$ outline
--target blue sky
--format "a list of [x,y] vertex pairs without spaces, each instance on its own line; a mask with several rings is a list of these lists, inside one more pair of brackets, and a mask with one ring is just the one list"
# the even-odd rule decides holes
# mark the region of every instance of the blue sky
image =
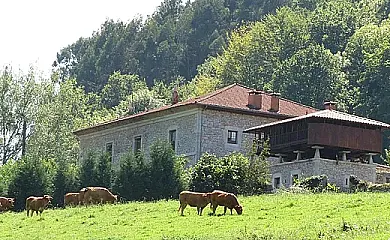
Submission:
[[0,43],[0,68],[10,63],[14,70],[20,69],[26,73],[30,65],[45,73],[49,73],[51,65],[56,58],[56,53],[68,45],[74,42],[80,37],[88,37],[95,31],[99,29],[101,24],[108,18],[127,22],[138,14],[145,17],[153,13],[163,0],[112,0],[108,1],[96,0],[70,0],[64,1],[42,0],[10,0],[1,2],[0,27],[1,32]]

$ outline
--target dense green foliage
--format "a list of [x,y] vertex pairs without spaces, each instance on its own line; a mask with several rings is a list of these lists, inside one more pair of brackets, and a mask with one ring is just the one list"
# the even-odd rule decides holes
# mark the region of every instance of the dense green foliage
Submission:
[[41,218],[35,217],[27,218],[25,212],[19,213],[5,213],[1,215],[0,238],[5,240],[12,239],[39,239],[43,236],[49,239],[67,240],[72,238],[79,239],[205,239],[284,239],[288,240],[299,239],[352,239],[356,240],[377,239],[387,239],[390,233],[388,225],[388,218],[390,211],[388,204],[388,193],[359,193],[355,194],[277,194],[246,197],[238,196],[239,201],[243,206],[243,214],[221,216],[224,208],[218,207],[216,216],[207,215],[212,211],[206,207],[203,216],[198,216],[195,208],[187,207],[184,212],[184,217],[177,211],[179,204],[177,200],[150,202],[134,202],[123,204],[48,210],[44,211]]
[[214,155],[204,154],[192,169],[191,178],[191,184],[190,188],[195,191],[202,192],[210,192],[216,189],[234,193],[237,194],[257,194],[265,191],[267,186],[269,183],[269,170],[268,163],[265,156],[268,150],[266,147],[260,156],[253,154],[249,159],[240,153],[233,153],[223,157],[219,158]]
[[148,188],[150,184],[150,179],[148,166],[145,161],[144,155],[142,153],[134,154],[131,151],[121,158],[120,168],[117,174],[117,178],[113,187],[113,191],[118,193],[122,199],[129,200],[147,200],[148,192]]
[[24,209],[25,205],[25,199],[30,196],[42,196],[53,190],[53,185],[52,187],[54,172],[54,161],[44,161],[37,159],[23,158],[16,163],[15,171],[9,183],[8,190],[8,196],[16,198],[14,208],[16,210],[20,210]]

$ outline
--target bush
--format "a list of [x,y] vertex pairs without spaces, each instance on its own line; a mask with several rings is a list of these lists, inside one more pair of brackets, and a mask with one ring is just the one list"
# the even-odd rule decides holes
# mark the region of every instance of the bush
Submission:
[[45,194],[52,194],[53,186],[52,184],[55,171],[55,165],[53,161],[47,160],[43,160],[32,158],[24,158],[16,162],[15,172],[10,182],[8,190],[8,196],[16,198],[15,203],[14,210],[20,210],[24,209],[25,205],[25,199],[32,195],[37,196],[41,196]]
[[385,183],[383,184],[373,184],[368,186],[367,190],[371,192],[390,192],[390,183]]
[[96,186],[97,181],[97,177],[96,162],[97,154],[94,152],[89,152],[86,158],[82,160],[80,171],[80,178],[81,186],[85,187],[88,186]]
[[165,141],[157,141],[151,146],[150,151],[150,178],[149,195],[153,200],[162,199],[168,199],[174,197],[176,198],[183,189],[185,184],[182,177],[185,174],[183,169],[185,164],[180,157],[177,157],[169,142]]
[[[252,146],[252,150],[249,155],[249,166],[247,174],[247,178],[245,188],[245,193],[251,195],[263,193],[268,191],[268,187],[270,183],[269,164],[267,158],[269,154],[269,145],[267,141],[263,143],[253,144]],[[259,155],[259,145],[261,147],[261,151]]]
[[121,198],[125,198],[127,200],[145,200],[149,198],[149,192],[148,188],[150,180],[149,173],[149,169],[145,162],[143,154],[139,154],[135,155],[131,152],[122,157],[120,163],[120,167],[117,178],[113,187],[113,191],[118,193]]
[[327,176],[325,175],[320,175],[318,176],[313,176],[306,178],[301,181],[298,181],[298,186],[299,186],[314,192],[321,192],[325,190],[327,186]]
[[192,179],[191,188],[193,191],[208,192],[212,191],[216,189],[235,193],[236,194],[245,192],[245,187],[248,182],[247,176],[249,165],[249,159],[240,153],[234,153],[218,159],[216,156],[205,153],[195,165],[192,172]]
[[16,167],[17,165],[15,161],[11,160],[10,160],[5,164],[0,166],[0,196],[7,196],[8,194],[8,190],[11,179],[14,177],[14,173],[16,172]]
[[112,169],[111,158],[109,154],[107,153],[101,153],[103,154],[99,154],[96,167],[96,178],[95,176],[96,181],[95,185],[98,186],[106,187],[107,188],[111,188],[111,184],[114,175]]
[[78,165],[73,163],[69,163],[65,160],[59,160],[56,164],[56,172],[53,182],[54,186],[53,199],[53,205],[58,206],[63,206],[64,195],[69,192],[78,192],[80,188],[79,174],[79,170],[80,170]]

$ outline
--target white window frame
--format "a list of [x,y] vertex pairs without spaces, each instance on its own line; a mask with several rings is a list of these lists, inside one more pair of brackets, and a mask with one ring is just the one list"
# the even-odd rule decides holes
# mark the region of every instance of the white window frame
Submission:
[[[242,142],[243,133],[243,129],[237,127],[231,126],[226,126],[223,131],[223,139],[225,147],[225,149],[232,151],[236,151],[240,150]],[[233,131],[237,132],[237,143],[228,143],[228,133],[229,131]]]

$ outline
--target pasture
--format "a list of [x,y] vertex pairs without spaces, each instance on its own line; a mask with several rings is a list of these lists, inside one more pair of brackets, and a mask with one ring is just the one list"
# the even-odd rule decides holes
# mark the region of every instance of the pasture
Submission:
[[11,212],[0,214],[0,239],[91,239],[238,239],[388,239],[390,235],[390,194],[386,193],[328,194],[285,194],[279,194],[245,197],[239,195],[239,200],[244,208],[243,213],[240,217],[234,211],[232,216],[229,211],[226,216],[220,215],[223,211],[223,207],[218,207],[216,216],[209,216],[211,210],[207,206],[203,212],[203,216],[198,216],[195,208],[187,207],[184,212],[185,216],[181,216],[178,211],[179,204],[177,200],[150,202],[134,202],[125,204],[59,209],[50,209],[43,212],[42,217],[27,217],[26,212],[16,213]]

